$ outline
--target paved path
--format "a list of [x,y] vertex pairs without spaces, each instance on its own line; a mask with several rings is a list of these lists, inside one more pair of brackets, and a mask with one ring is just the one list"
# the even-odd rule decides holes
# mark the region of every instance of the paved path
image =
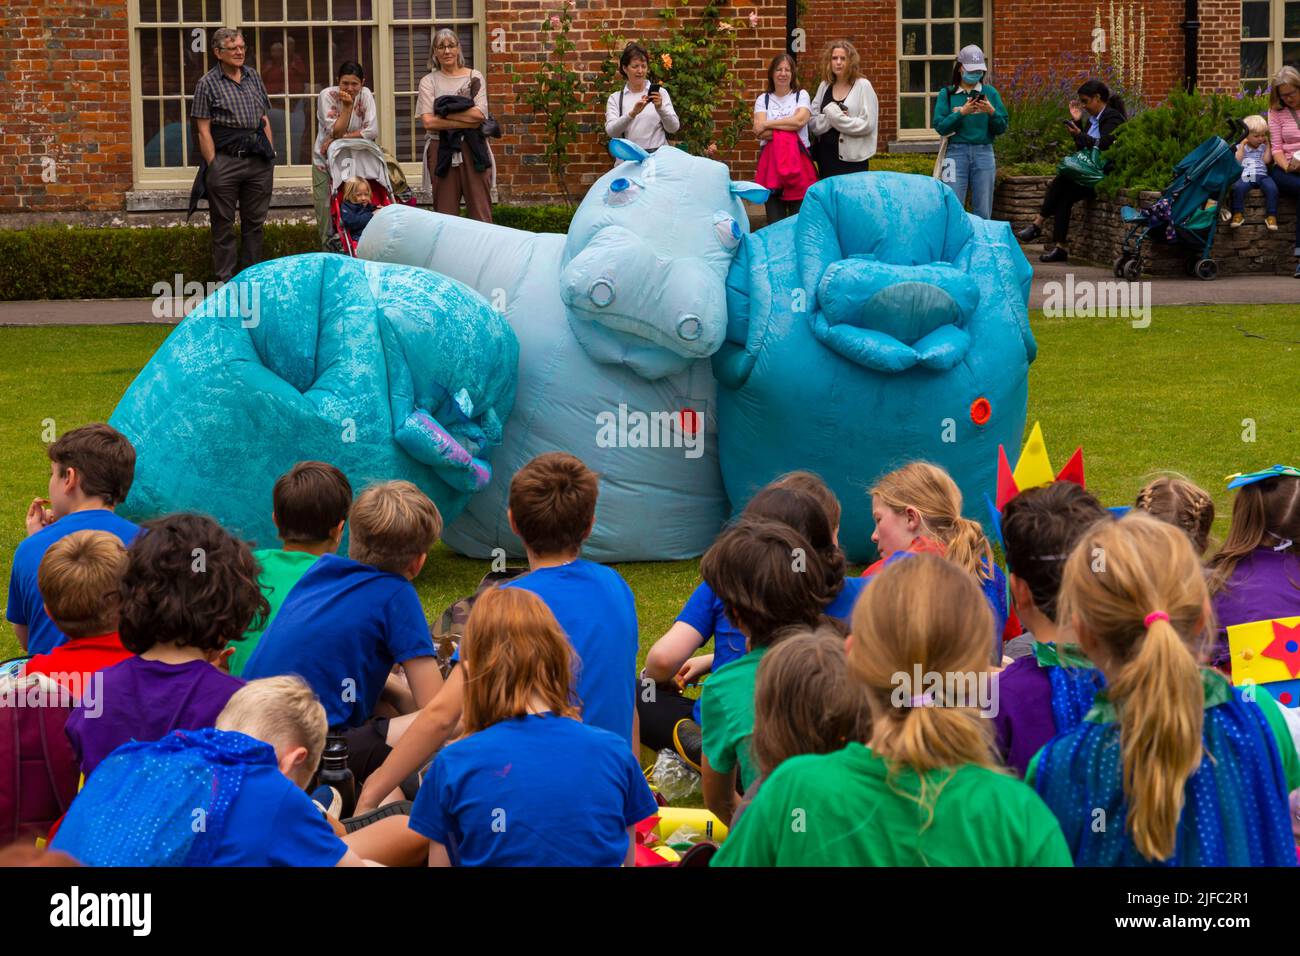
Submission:
[[[1271,276],[1227,276],[1208,282],[1193,278],[1159,277],[1148,280],[1152,305],[1239,304],[1295,304],[1300,315],[1300,278]],[[108,299],[104,300],[0,301],[0,326],[141,324],[169,324],[176,320],[154,317],[152,299]],[[1034,266],[1034,279],[1030,302],[1030,309],[1042,309],[1044,300],[1044,285],[1049,282],[1061,283],[1056,295],[1068,295],[1071,289],[1069,275],[1073,275],[1073,289],[1078,290],[1082,282],[1117,282],[1109,269],[1074,263],[1038,263],[1035,255],[1031,260]]]

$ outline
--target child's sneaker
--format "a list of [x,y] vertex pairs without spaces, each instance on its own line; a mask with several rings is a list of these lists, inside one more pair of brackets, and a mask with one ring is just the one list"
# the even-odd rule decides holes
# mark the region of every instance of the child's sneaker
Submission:
[[1230,229],[1235,229],[1241,226],[1244,222],[1244,213],[1234,213],[1231,218],[1230,225]]
[[313,802],[321,812],[337,818],[342,810],[342,795],[337,789],[329,785],[320,785],[310,795]]
[[673,729],[673,744],[676,751],[688,765],[697,771],[701,771],[702,745],[702,732],[699,724],[691,719],[682,719],[677,722]]
[[1276,217],[1272,215],[1267,215],[1264,220],[1266,228],[1270,231],[1277,231],[1278,227]]
[[1229,207],[1222,207],[1219,214],[1222,222],[1228,223],[1233,216]]

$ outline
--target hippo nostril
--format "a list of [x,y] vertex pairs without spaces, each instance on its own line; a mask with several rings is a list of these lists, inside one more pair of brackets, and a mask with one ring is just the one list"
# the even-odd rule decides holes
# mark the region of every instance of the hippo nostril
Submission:
[[983,426],[991,419],[991,405],[987,398],[983,397],[979,397],[971,404],[970,411],[971,420],[978,426]]
[[685,314],[679,318],[676,329],[678,336],[685,341],[694,341],[700,338],[703,329],[702,320],[695,314]]
[[603,308],[608,306],[614,301],[615,291],[613,279],[602,276],[592,281],[588,289],[588,297],[595,306]]
[[610,185],[610,190],[615,193],[627,190],[631,184],[628,179],[620,177],[614,180]]

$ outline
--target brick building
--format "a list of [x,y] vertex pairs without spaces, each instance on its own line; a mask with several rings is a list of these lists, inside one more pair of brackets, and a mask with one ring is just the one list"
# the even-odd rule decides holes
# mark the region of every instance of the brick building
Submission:
[[[507,135],[497,143],[499,201],[534,202],[559,195],[541,159],[540,125],[517,103],[504,71],[511,65],[525,84],[543,52],[542,22],[563,0],[96,0],[8,0],[0,12],[0,59],[8,98],[0,120],[0,225],[16,226],[43,221],[121,222],[124,213],[143,220],[183,207],[198,156],[187,110],[196,79],[215,63],[206,45],[215,27],[237,24],[244,29],[250,56],[273,97],[278,150],[277,207],[306,211],[316,91],[331,82],[336,64],[359,58],[381,106],[381,142],[402,160],[417,183],[420,141],[413,113],[416,85],[426,69],[432,24],[456,28],[474,65],[487,75],[490,102]],[[815,85],[821,50],[830,39],[846,36],[855,42],[881,103],[880,151],[932,149],[928,123],[935,90],[948,78],[956,48],[973,41],[985,47],[997,85],[1024,69],[1046,69],[1091,55],[1098,21],[1109,23],[1114,7],[1145,12],[1145,46],[1129,36],[1130,54],[1142,55],[1144,88],[1155,97],[1192,75],[1204,91],[1233,91],[1262,82],[1284,62],[1300,62],[1300,2],[1291,0],[924,0],[753,0],[724,9],[738,24],[741,77],[751,96],[762,90],[766,63],[788,44],[800,52],[800,79]],[[604,100],[595,89],[609,34],[638,39],[663,32],[662,0],[577,0],[573,37],[591,88],[590,111],[568,175],[576,193],[609,166],[600,134]],[[721,156],[743,177],[753,171],[754,146],[748,141]]]

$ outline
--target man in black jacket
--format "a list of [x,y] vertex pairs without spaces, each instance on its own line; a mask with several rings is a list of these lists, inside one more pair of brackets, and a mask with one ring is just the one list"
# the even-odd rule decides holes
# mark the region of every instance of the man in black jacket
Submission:
[[271,109],[266,90],[257,72],[245,65],[246,45],[239,30],[224,28],[216,30],[211,43],[219,64],[197,80],[191,113],[196,122],[202,161],[191,197],[191,213],[200,197],[206,193],[211,218],[214,271],[221,282],[229,281],[236,272],[236,244],[234,224],[237,207],[241,218],[242,248],[239,263],[240,270],[262,260],[262,230],[272,197],[275,156],[269,114]]
[[[1113,144],[1119,127],[1126,119],[1123,102],[1118,96],[1112,97],[1107,86],[1099,80],[1093,79],[1084,83],[1078,90],[1078,102],[1070,104],[1071,120],[1067,122],[1067,128],[1073,137],[1077,148],[1083,150],[1095,147],[1104,151]],[[1066,244],[1072,207],[1078,200],[1091,198],[1096,194],[1093,187],[1080,184],[1059,172],[1049,185],[1040,210],[1032,224],[1016,233],[1018,239],[1026,243],[1038,237],[1047,218],[1053,218],[1053,247],[1040,255],[1040,262],[1068,261]]]

